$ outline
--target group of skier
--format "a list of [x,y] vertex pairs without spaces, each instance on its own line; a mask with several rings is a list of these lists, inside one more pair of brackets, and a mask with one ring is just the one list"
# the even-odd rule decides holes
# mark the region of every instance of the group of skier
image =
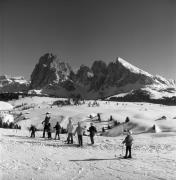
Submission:
[[[71,118],[69,118],[69,122],[68,122],[66,130],[68,134],[67,139],[65,142],[68,144],[73,144],[73,135],[74,137],[77,133],[78,139],[78,144],[80,147],[83,146],[83,135],[85,135],[86,129],[85,127],[82,127],[80,122],[78,122],[76,129],[74,127]],[[126,153],[124,157],[125,158],[132,158],[131,151],[132,144],[133,140],[132,133],[131,131],[127,131],[127,135],[125,139],[123,140],[122,144],[125,144],[126,148]],[[51,139],[51,129],[50,118],[49,113],[46,113],[46,115],[45,119],[42,123],[44,127],[43,132],[43,138],[45,138],[45,134],[47,131],[48,135],[48,138]],[[92,146],[94,143],[94,137],[97,132],[97,130],[93,123],[90,123],[90,126],[88,130],[87,130],[89,133],[90,139]],[[55,128],[56,129],[55,134],[55,138],[56,140],[58,136],[58,140],[60,140],[61,127],[58,121],[55,126],[52,128]],[[31,126],[30,130],[31,132],[31,137],[35,137],[35,131],[38,130],[34,127],[36,126]]]
[[[83,146],[83,135],[85,135],[86,128],[81,126],[81,124],[79,121],[76,129],[74,127],[72,123],[72,121],[70,117],[68,122],[66,130],[68,134],[68,136],[66,142],[68,144],[73,144],[73,135],[74,137],[77,133],[78,139],[78,144],[79,146]],[[48,135],[48,139],[52,139],[51,133],[52,131],[50,122],[50,118],[49,113],[46,113],[46,117],[45,118],[43,122],[42,120],[43,127],[44,125],[43,132],[43,138],[45,138],[45,134],[47,133]],[[97,132],[96,127],[95,127],[92,122],[91,124],[88,130],[87,130],[90,134],[90,138],[91,144],[94,144],[94,137]],[[54,127],[53,127],[55,130],[55,139],[56,139],[60,140],[60,136],[61,130],[62,129],[58,121]],[[30,129],[29,129],[31,132],[31,137],[35,137],[35,133],[37,130],[35,126],[31,125]]]
[[[50,122],[50,118],[51,118],[49,115],[49,113],[46,113],[46,117],[45,118],[43,122],[42,120],[43,127],[44,125],[43,132],[43,138],[45,138],[45,134],[47,133],[48,135],[48,139],[51,139],[52,138],[51,133],[52,135],[52,130]],[[56,140],[57,136],[60,141],[60,137],[61,127],[58,121],[55,126],[53,128],[57,129],[56,130],[55,137]],[[31,137],[35,137],[35,133],[37,130],[37,128],[33,125],[32,124],[29,130],[31,131]]]
[[[78,124],[74,132],[74,127],[72,123],[71,118],[70,118],[68,123],[67,126],[68,137],[67,138],[67,144],[73,144],[73,136],[77,134],[78,138],[78,142],[79,146],[83,146],[83,136],[85,133],[86,129],[83,127],[82,127],[80,122],[78,122]],[[92,122],[91,125],[87,131],[89,131],[90,135],[91,144],[94,144],[94,137],[97,132],[96,128],[93,124]]]

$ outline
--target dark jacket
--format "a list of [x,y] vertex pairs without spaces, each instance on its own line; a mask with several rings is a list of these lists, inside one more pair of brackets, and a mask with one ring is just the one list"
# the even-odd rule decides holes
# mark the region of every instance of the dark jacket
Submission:
[[90,126],[92,127],[89,127],[88,131],[90,132],[90,136],[94,136],[97,131],[95,126]]
[[51,133],[52,130],[50,122],[47,126],[47,132],[50,133]]
[[41,123],[45,125],[43,126],[47,126],[48,125],[50,120],[50,116],[46,116],[44,121]]
[[127,135],[124,141],[122,142],[127,146],[131,146],[133,141],[133,137],[131,135]]
[[36,127],[35,126],[31,126],[29,130],[33,132],[34,134],[36,130],[37,131]]
[[61,129],[61,128],[60,124],[56,124],[54,128],[57,130],[55,131],[60,131]]

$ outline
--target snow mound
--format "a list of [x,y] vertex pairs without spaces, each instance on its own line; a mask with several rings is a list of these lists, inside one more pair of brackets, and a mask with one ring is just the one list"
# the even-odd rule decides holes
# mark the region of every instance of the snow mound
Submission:
[[6,102],[0,101],[0,111],[9,111],[13,109],[13,106],[10,104]]

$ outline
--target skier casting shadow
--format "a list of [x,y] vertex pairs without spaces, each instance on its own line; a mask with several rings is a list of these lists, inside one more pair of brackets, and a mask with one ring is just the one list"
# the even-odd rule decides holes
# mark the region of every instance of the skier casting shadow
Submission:
[[83,146],[83,135],[84,129],[85,128],[81,127],[80,122],[78,122],[78,125],[74,133],[74,136],[77,132],[78,138],[78,142],[79,146]]
[[[133,139],[132,134],[131,136],[132,132],[130,131],[128,131],[128,133],[126,137],[122,143],[125,144],[126,148],[126,153],[124,157],[125,158],[132,158],[131,151],[131,150]],[[129,156],[128,154],[129,151]]]
[[68,135],[67,140],[67,144],[71,144],[69,143],[73,144],[73,130],[74,128],[70,117],[69,119],[69,123],[67,125],[67,129]]
[[97,133],[96,127],[92,125],[94,124],[92,122],[91,125],[87,131],[90,132],[90,136],[91,144],[94,144],[94,139],[95,133]]
[[61,127],[59,123],[60,122],[57,122],[54,128],[56,129],[55,139],[55,141],[58,135],[58,140],[60,140],[60,137]]

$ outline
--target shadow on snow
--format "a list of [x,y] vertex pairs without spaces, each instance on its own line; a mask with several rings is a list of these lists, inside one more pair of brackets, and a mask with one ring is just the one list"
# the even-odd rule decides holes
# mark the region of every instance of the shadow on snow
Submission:
[[68,160],[72,162],[83,161],[99,161],[112,160],[119,160],[116,158],[106,158],[108,159],[103,158],[99,159],[95,158],[91,158],[89,159],[75,160]]

